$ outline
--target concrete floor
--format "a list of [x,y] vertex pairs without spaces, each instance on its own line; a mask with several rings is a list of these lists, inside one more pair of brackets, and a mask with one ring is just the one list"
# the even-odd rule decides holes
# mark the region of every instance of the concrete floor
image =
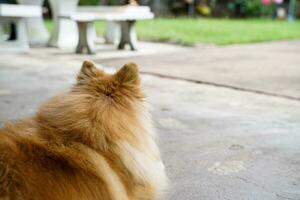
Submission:
[[247,45],[240,45],[224,47],[200,46],[193,48],[184,48],[171,45],[153,44],[147,43],[148,49],[138,52],[118,52],[122,55],[105,51],[93,56],[77,56],[67,52],[50,49],[36,49],[26,54],[15,55],[11,54],[0,55],[0,125],[8,120],[22,118],[33,114],[40,103],[49,97],[65,90],[71,85],[83,59],[87,57],[96,61],[110,71],[128,61],[137,61],[141,66],[143,86],[150,102],[153,116],[160,138],[159,142],[171,184],[168,199],[177,200],[249,200],[300,199],[300,99],[300,55],[300,41],[289,41]]

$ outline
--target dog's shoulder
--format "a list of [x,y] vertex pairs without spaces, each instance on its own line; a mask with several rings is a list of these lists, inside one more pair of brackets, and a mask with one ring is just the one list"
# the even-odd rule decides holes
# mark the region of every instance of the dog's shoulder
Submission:
[[12,191],[15,195],[18,189],[18,185],[20,185],[21,181],[18,175],[19,175],[18,170],[18,166],[17,168],[19,162],[17,158],[20,154],[20,149],[18,145],[18,141],[21,141],[22,135],[20,131],[21,125],[22,127],[22,122],[15,123],[9,122],[0,130],[0,199],[4,198],[10,199]]

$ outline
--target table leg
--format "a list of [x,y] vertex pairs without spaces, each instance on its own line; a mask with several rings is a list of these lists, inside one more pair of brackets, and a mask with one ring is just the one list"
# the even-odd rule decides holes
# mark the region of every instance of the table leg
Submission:
[[26,23],[24,18],[19,18],[21,19],[17,20],[16,24],[17,40],[20,46],[21,47],[26,50],[29,49],[29,42],[27,32]]
[[89,37],[92,31],[94,31],[94,23],[92,22],[82,22],[78,21],[77,23],[79,32],[79,36],[78,43],[76,49],[76,53],[81,53],[94,54],[95,52],[95,42],[92,37]]
[[121,37],[120,42],[118,46],[118,49],[124,49],[126,44],[129,44],[132,51],[133,50],[137,50],[137,38],[135,28],[135,21],[123,21],[119,22],[121,25]]

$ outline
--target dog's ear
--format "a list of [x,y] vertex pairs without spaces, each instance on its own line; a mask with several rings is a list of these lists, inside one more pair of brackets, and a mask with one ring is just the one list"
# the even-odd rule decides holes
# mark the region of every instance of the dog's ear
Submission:
[[94,63],[90,61],[87,61],[87,60],[83,62],[81,69],[77,77],[78,81],[91,78],[96,77],[98,77],[104,74],[105,73],[101,70],[97,69]]
[[140,84],[139,70],[137,64],[133,63],[126,63],[115,75],[116,77],[119,82],[119,83],[124,84]]

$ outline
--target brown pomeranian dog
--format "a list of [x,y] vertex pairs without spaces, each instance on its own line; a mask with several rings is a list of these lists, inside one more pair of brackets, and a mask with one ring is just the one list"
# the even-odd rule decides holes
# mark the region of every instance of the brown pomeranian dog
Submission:
[[155,137],[141,88],[138,67],[132,63],[127,64],[113,75],[107,74],[103,71],[96,68],[92,62],[85,61],[77,78],[77,82],[67,93],[54,97],[44,104],[33,118],[15,123],[8,123],[0,131],[0,200],[152,200],[160,197],[167,185],[167,180],[158,148],[154,141]]

